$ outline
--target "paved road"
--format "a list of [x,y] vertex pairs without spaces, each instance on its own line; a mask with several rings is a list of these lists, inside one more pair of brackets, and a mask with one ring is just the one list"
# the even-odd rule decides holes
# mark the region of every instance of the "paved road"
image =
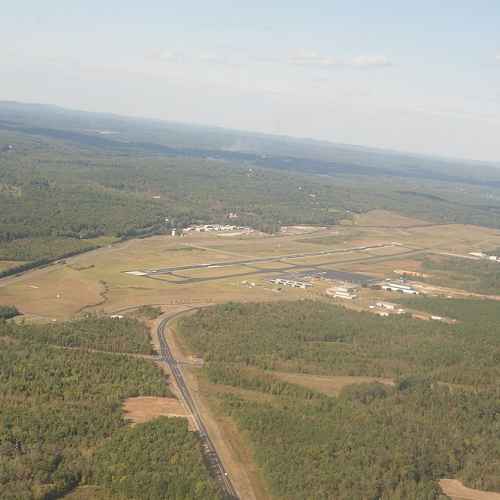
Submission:
[[213,443],[209,436],[200,414],[192,397],[181,370],[181,366],[173,356],[170,348],[166,339],[165,331],[169,321],[187,311],[183,311],[165,317],[159,324],[157,331],[160,344],[161,357],[168,365],[175,380],[185,404],[193,416],[202,442],[203,450],[208,461],[210,469],[212,470],[220,484],[227,499],[236,500],[238,496],[223,465],[221,460]]

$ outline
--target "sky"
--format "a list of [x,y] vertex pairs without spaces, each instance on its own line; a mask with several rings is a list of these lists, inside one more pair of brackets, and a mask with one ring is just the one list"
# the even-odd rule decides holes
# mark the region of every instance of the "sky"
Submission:
[[266,0],[243,1],[95,0],[18,0],[3,4],[0,16],[0,99],[55,104],[71,108],[210,125],[427,154],[500,162],[500,0],[377,0]]

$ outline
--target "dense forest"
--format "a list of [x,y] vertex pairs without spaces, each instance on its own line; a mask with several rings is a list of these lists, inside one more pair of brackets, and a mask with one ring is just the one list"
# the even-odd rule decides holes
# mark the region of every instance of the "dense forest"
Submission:
[[[144,148],[144,142],[105,139],[95,134],[77,132],[69,115],[62,121],[73,131],[27,126],[0,121],[0,260],[44,264],[53,259],[106,244],[118,239],[170,232],[172,227],[182,227],[195,222],[226,222],[230,213],[238,213],[237,223],[270,232],[278,230],[281,225],[298,224],[332,225],[357,213],[376,208],[387,209],[437,222],[467,223],[499,227],[498,184],[481,185],[473,182],[462,189],[460,182],[468,182],[462,175],[442,178],[434,174],[421,178],[426,169],[413,166],[406,174],[400,169],[384,169],[368,167],[351,162],[348,166],[335,164],[327,171],[307,167],[313,159],[303,159],[298,163],[292,157],[274,159],[268,155],[218,153],[213,155],[193,149]],[[140,129],[132,127],[134,135],[141,134]],[[150,129],[154,137],[158,129]]]
[[89,315],[85,318],[67,322],[53,324],[48,328],[40,328],[39,326],[26,324],[21,328],[13,324],[4,325],[4,332],[10,337],[17,338],[35,344],[41,343],[70,348],[79,348],[122,353],[153,354],[153,348],[150,339],[149,330],[144,323],[136,319],[126,317],[119,319]]
[[194,316],[182,320],[180,324],[183,335],[193,350],[200,353],[208,364],[235,364],[239,367],[254,367],[264,370],[278,370],[323,375],[360,375],[396,378],[407,375],[431,376],[440,381],[456,384],[477,385],[495,385],[500,378],[500,338],[498,331],[500,324],[499,307],[497,301],[460,301],[428,299],[438,304],[432,312],[460,320],[455,324],[416,320],[406,316],[393,316],[382,318],[367,312],[357,312],[323,302],[305,301],[276,304],[244,304],[232,303],[202,310]]
[[14,317],[19,315],[19,312],[15,306],[0,306],[0,321],[3,320],[10,319]]
[[[228,304],[205,309],[179,320],[177,329],[188,346],[205,360],[203,375],[214,387],[231,386],[245,391],[221,391],[218,395],[220,409],[233,418],[250,442],[255,457],[274,497],[286,499],[437,499],[441,497],[438,479],[446,477],[460,478],[470,487],[500,492],[500,419],[500,370],[500,312],[495,301],[466,301],[420,298],[405,300],[410,306],[458,319],[455,325],[397,317],[382,318],[366,313],[353,312],[331,304],[306,301],[269,304]],[[325,376],[348,375],[366,375],[393,378],[394,386],[375,383],[353,383],[334,396],[283,381],[278,372],[313,374]],[[252,392],[266,394],[266,398],[252,397]]]
[[94,458],[96,484],[103,485],[109,490],[126,498],[143,499],[194,499],[213,500],[222,498],[215,483],[207,479],[207,469],[200,451],[200,445],[196,435],[188,430],[188,425],[186,419],[172,419],[163,417],[152,422],[130,429],[121,430],[114,434],[111,439],[98,449]]
[[[24,326],[0,320],[0,498],[7,500],[20,499],[46,500],[60,498],[79,485],[95,485],[104,498],[111,498],[116,491],[119,499],[138,498],[137,493],[142,490],[140,497],[155,500],[176,498],[181,499],[196,499],[217,498],[217,488],[203,464],[201,448],[196,435],[187,431],[186,421],[179,419],[164,419],[130,428],[124,419],[121,405],[126,398],[141,396],[171,396],[163,374],[151,361],[126,355],[62,348],[61,345],[77,345],[113,351],[119,346],[130,352],[143,352],[149,350],[142,339],[144,332],[138,322],[125,320],[116,321],[89,318],[64,325]],[[139,335],[139,343],[132,340],[133,335]]]

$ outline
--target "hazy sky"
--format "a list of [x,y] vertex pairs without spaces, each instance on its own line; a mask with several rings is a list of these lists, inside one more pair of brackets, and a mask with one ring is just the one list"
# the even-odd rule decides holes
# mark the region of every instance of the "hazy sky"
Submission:
[[441,155],[500,161],[500,0],[300,0],[202,1],[130,0],[18,0],[3,3],[0,15],[0,100],[17,100],[57,104],[68,107],[214,125]]

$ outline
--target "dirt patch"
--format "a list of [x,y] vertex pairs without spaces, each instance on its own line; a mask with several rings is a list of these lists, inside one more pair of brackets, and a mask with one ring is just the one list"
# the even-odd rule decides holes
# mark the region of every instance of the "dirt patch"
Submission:
[[500,493],[482,491],[465,487],[460,480],[453,479],[441,479],[439,482],[441,488],[445,494],[453,500],[500,500]]
[[342,389],[350,385],[364,383],[373,383],[377,382],[386,385],[394,386],[394,381],[391,379],[375,377],[355,376],[321,376],[301,374],[280,372],[272,372],[273,375],[284,381],[295,384],[330,395],[338,395]]
[[188,417],[186,410],[179,400],[172,398],[150,397],[135,397],[126,400],[123,406],[126,419],[130,420],[134,424],[147,422],[161,416],[174,417]]

